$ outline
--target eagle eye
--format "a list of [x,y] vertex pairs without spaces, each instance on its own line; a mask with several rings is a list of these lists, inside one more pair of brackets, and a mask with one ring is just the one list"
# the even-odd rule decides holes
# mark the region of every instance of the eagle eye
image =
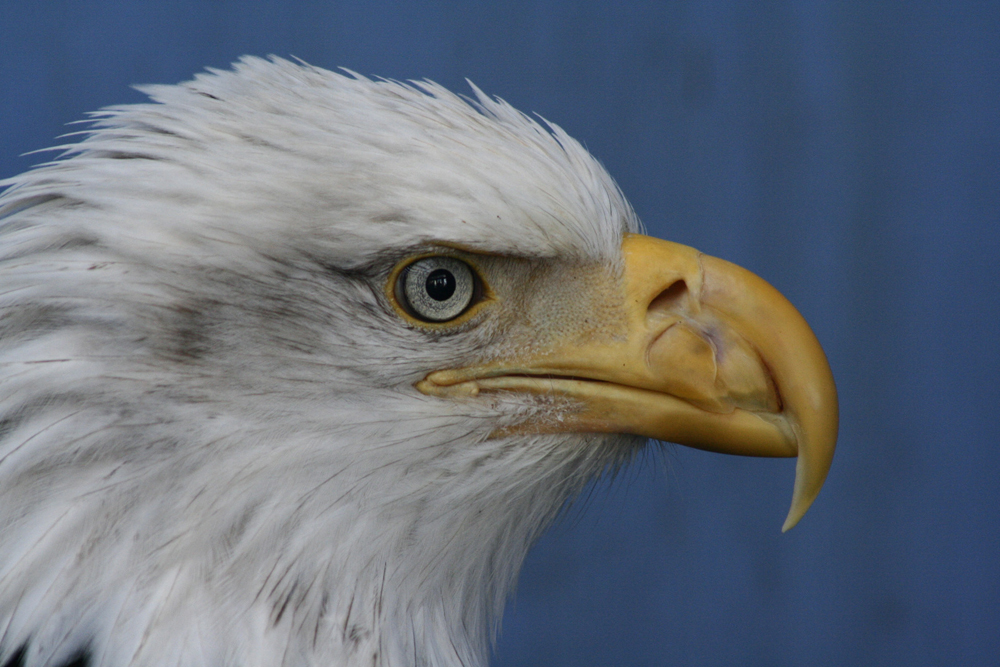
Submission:
[[411,314],[422,320],[432,322],[444,322],[458,317],[472,304],[477,292],[477,277],[468,264],[456,258],[444,256],[434,256],[420,259],[407,266],[400,274],[397,283],[397,298]]

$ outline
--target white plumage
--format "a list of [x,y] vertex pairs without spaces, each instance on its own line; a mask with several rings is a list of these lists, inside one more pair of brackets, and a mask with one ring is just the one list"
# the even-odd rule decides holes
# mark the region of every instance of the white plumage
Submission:
[[511,281],[543,280],[526,260],[561,257],[545,270],[615,257],[623,234],[638,223],[606,172],[558,127],[545,128],[510,107],[479,94],[475,107],[435,85],[376,82],[285,62],[246,58],[231,72],[211,72],[183,85],[144,88],[156,103],[108,109],[65,158],[14,178],[1,202],[0,309],[0,644],[6,658],[24,645],[26,666],[57,665],[86,648],[94,665],[475,665],[485,663],[489,637],[527,549],[565,500],[602,469],[627,457],[640,440],[629,436],[553,435],[487,441],[490,431],[545,402],[522,396],[458,405],[421,395],[412,386],[430,370],[503,353],[521,304],[477,329],[429,333],[407,325],[383,302],[382,277],[404,256],[442,243],[505,257]]
[[[565,503],[598,473],[623,463],[646,441],[641,436],[566,432],[579,403],[555,391],[486,391],[467,381],[446,390],[424,380],[442,369],[478,367],[549,350],[564,340],[622,340],[622,322],[623,241],[640,224],[608,174],[576,141],[479,92],[471,103],[431,83],[373,81],[282,61],[245,58],[231,71],[213,71],[183,85],[144,87],[154,102],[100,111],[82,142],[65,146],[62,158],[9,180],[0,205],[0,662],[26,667],[225,666],[484,665],[501,610],[528,548]],[[392,283],[411,259],[438,254],[459,258],[485,278],[475,305],[452,323],[424,323],[400,303]]]

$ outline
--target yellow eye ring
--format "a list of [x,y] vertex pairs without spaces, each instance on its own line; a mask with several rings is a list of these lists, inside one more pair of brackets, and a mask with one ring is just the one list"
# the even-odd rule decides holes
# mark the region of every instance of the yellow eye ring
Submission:
[[451,255],[433,255],[429,254],[410,258],[396,266],[387,280],[386,293],[396,310],[412,323],[431,328],[452,327],[467,321],[478,311],[481,304],[488,300],[491,294],[480,274],[471,262]]

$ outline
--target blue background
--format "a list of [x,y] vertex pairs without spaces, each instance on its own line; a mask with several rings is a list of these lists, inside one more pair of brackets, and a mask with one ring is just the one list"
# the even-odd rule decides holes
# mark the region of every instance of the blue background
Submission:
[[183,81],[206,66],[224,67],[242,54],[297,56],[320,66],[401,79],[425,77],[466,92],[465,77],[524,110],[539,112],[585,143],[616,178],[651,232],[748,266],[777,286],[809,319],[828,353],[842,395],[842,436],[827,486],[800,526],[784,536],[778,531],[792,493],[793,463],[716,456],[676,447],[648,457],[612,482],[602,482],[532,551],[497,647],[496,665],[995,665],[1000,663],[1000,456],[997,328],[1000,323],[1000,2],[659,2],[622,5],[596,2],[105,2],[27,1],[0,3],[0,177],[10,176],[46,158],[19,154],[50,145],[89,110],[142,98],[129,84]]

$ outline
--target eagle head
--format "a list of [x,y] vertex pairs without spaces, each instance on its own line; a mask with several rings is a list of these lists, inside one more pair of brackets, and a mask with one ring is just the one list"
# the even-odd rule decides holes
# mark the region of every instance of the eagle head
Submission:
[[788,528],[798,521],[818,492],[831,462],[837,427],[836,393],[824,354],[805,321],[776,290],[748,271],[681,245],[644,236],[635,214],[605,170],[558,126],[534,120],[474,88],[474,99],[461,98],[430,82],[375,81],[280,60],[244,58],[230,71],[211,71],[181,85],[145,87],[150,103],[107,108],[57,160],[6,181],[0,209],[0,660],[17,667],[483,665],[504,603],[529,547],[568,501],[595,477],[624,464],[652,438],[728,453],[799,457]]

